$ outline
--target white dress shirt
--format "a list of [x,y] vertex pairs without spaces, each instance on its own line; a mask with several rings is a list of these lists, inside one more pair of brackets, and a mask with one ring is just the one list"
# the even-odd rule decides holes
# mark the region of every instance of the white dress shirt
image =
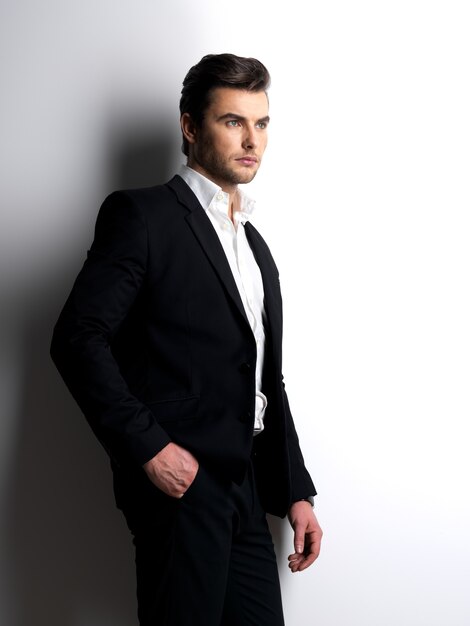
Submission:
[[229,216],[229,195],[213,182],[191,168],[183,165],[178,173],[189,186],[206,212],[218,236],[227,258],[255,339],[257,348],[255,413],[254,434],[260,433],[264,429],[263,419],[268,400],[261,390],[261,384],[263,368],[265,344],[265,337],[263,321],[264,313],[264,292],[261,273],[246,237],[244,225],[248,220],[254,209],[254,201],[238,189],[240,210],[233,213],[233,223]]

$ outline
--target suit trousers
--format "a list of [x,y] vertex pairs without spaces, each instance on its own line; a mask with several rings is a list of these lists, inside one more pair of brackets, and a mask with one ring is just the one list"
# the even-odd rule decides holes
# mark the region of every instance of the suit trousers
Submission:
[[155,502],[136,515],[135,511],[123,510],[134,541],[136,560],[138,611],[140,626],[284,626],[280,587],[274,548],[265,513],[258,497],[253,467],[251,463],[242,485],[225,481],[201,466],[191,486],[181,499],[170,498],[159,491]]

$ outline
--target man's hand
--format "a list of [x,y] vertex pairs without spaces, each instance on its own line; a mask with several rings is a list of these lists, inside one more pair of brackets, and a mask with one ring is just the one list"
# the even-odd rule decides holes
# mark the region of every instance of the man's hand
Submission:
[[289,520],[294,531],[294,545],[295,553],[288,556],[289,566],[292,572],[302,571],[309,567],[316,559],[319,555],[322,535],[323,533],[319,525],[310,503],[306,501],[299,501],[293,503],[290,508],[288,515]]
[[176,498],[181,498],[192,483],[196,475],[199,468],[198,460],[187,450],[173,443],[169,443],[155,456],[143,465],[145,472],[154,485],[169,496]]

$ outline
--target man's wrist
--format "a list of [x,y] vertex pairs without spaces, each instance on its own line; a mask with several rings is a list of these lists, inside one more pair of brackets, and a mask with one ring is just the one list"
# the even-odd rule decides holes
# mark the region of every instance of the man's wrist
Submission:
[[310,503],[313,509],[314,507],[314,497],[312,496],[307,496],[309,497],[302,498],[298,501],[305,501]]

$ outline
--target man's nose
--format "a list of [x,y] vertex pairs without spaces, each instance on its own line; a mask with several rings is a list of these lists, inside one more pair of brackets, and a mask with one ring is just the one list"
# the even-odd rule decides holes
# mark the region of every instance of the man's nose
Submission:
[[252,150],[256,148],[257,144],[256,130],[251,127],[246,127],[245,133],[242,144],[243,148],[248,150]]

